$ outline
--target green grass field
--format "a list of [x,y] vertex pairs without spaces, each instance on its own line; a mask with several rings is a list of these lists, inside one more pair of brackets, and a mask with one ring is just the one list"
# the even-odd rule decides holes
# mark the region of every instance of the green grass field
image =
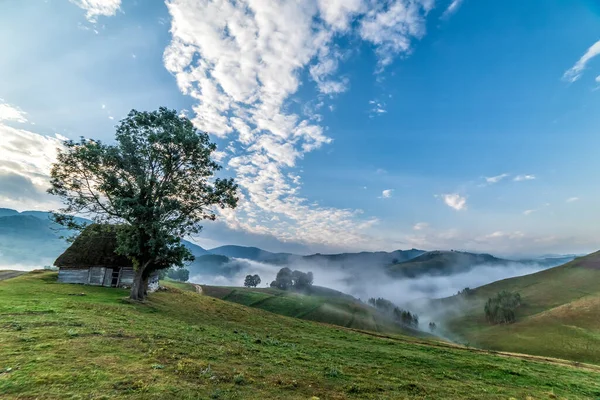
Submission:
[[[574,260],[567,264],[530,275],[503,280],[479,288],[470,296],[456,296],[442,301],[447,305],[459,307],[462,311],[448,322],[447,329],[459,335],[463,340],[484,348],[525,353],[562,358],[591,363],[600,364],[600,252]],[[486,300],[502,290],[516,291],[521,294],[523,305],[517,309],[517,322],[506,325],[491,325],[484,320],[483,307]]]
[[314,294],[308,295],[268,288],[253,288],[202,286],[204,294],[221,299],[286,316],[298,318],[356,329],[367,330],[382,333],[398,333],[421,337],[429,337],[427,333],[403,327],[396,324],[390,319],[373,308],[348,295],[332,290],[317,287]]
[[169,285],[171,289],[152,294],[144,304],[128,302],[125,290],[56,283],[56,272],[34,272],[0,282],[0,398],[5,399],[282,399],[479,399],[591,399],[600,397],[600,367],[571,365],[557,360],[549,362],[528,357],[514,357],[404,336],[369,334],[282,316],[203,295]]

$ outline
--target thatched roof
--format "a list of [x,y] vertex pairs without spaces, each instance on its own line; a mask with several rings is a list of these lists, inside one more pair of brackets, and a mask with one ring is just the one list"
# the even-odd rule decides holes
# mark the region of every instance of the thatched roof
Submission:
[[69,248],[61,255],[55,261],[54,265],[63,268],[79,268],[102,267],[132,267],[132,263],[127,257],[116,254],[115,251],[117,244],[117,231],[118,227],[111,225],[92,224],[87,227],[75,240]]

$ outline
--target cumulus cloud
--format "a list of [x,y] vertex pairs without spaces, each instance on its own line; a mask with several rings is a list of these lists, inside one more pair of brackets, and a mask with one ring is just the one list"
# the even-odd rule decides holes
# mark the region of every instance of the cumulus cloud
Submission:
[[489,184],[493,184],[497,183],[506,178],[510,175],[508,174],[504,173],[499,175],[490,177],[485,177],[486,182]]
[[390,198],[392,197],[393,189],[385,189],[387,190],[383,190],[380,198]]
[[567,199],[566,202],[569,203],[575,202],[579,200],[579,198],[577,197],[571,197]]
[[537,211],[536,209],[528,209],[530,210],[526,210],[522,213],[527,216],[532,214],[533,213]]
[[52,163],[56,161],[57,149],[61,147],[65,138],[59,135],[47,136],[5,125],[0,122],[0,173],[0,201],[6,206],[21,209],[26,207],[33,208],[50,208],[54,203],[45,192],[49,185],[49,172]]
[[0,100],[0,123],[3,121],[13,121],[22,123],[27,122],[26,113],[17,107],[11,105],[6,103],[5,104],[1,98]]
[[448,6],[444,12],[441,17],[441,19],[445,19],[450,17],[451,15],[455,13],[462,4],[464,0],[453,0],[449,6]]
[[234,171],[241,190],[238,210],[223,212],[223,218],[230,228],[273,235],[283,240],[336,245],[351,245],[374,242],[364,232],[378,220],[363,217],[361,210],[324,207],[300,196],[301,182],[287,172],[296,168],[303,156],[332,142],[311,112],[307,120],[289,110],[287,104],[300,87],[302,73],[306,71],[317,86],[320,95],[332,95],[345,91],[349,83],[345,77],[336,77],[344,52],[339,49],[335,40],[344,35],[356,36],[374,45],[381,67],[389,64],[395,56],[409,52],[413,41],[425,34],[425,17],[433,5],[433,0],[392,0],[377,2],[366,0],[314,0],[299,2],[279,1],[167,0],[167,6],[172,19],[171,31],[172,39],[164,54],[164,65],[175,77],[181,91],[195,99],[193,122],[198,128],[220,137],[235,141],[235,145],[228,148],[228,167]]
[[392,62],[396,55],[410,52],[413,39],[420,39],[425,33],[425,18],[429,11],[433,8],[434,0],[427,0],[405,1],[370,2],[371,8],[361,21],[359,32],[363,39],[376,45],[376,52],[379,57],[380,66],[384,67]]
[[446,205],[458,211],[466,209],[466,197],[460,195],[456,193],[451,193],[453,194],[443,194],[438,197],[441,197]]
[[590,47],[586,52],[570,69],[565,72],[563,76],[563,80],[570,82],[574,82],[578,80],[582,75],[588,63],[594,58],[600,54],[600,39]]
[[525,174],[523,175],[517,175],[514,179],[514,181],[518,181],[516,182],[522,181],[535,180],[537,176],[533,175]]
[[86,11],[86,17],[89,21],[94,23],[97,22],[97,18],[100,16],[114,16],[120,8],[121,4],[121,0],[70,0],[70,2],[76,5],[82,9]]

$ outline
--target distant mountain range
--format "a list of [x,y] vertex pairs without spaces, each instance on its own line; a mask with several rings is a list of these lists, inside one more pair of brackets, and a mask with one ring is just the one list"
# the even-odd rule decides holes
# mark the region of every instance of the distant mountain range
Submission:
[[[418,249],[372,252],[329,254],[298,255],[289,253],[274,253],[255,247],[228,245],[207,250],[189,241],[183,242],[197,259],[188,267],[192,274],[213,274],[232,275],[246,267],[243,260],[247,260],[302,269],[308,269],[313,266],[365,271],[373,270],[384,271],[394,278],[413,278],[424,274],[437,275],[446,275],[471,269],[479,265],[498,265],[518,262],[536,264],[548,267],[559,265],[572,260],[574,256],[554,256],[547,258],[513,261],[498,258],[488,254],[478,254],[450,251],[435,251],[427,252]],[[71,234],[50,220],[50,213],[38,211],[19,212],[11,209],[0,208],[0,267],[24,267],[37,268],[51,264],[70,245],[61,237]]]

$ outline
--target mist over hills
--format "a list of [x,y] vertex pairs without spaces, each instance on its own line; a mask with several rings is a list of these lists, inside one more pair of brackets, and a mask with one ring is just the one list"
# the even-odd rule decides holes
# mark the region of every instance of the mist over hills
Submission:
[[[522,260],[506,260],[487,254],[478,254],[454,251],[427,251],[416,249],[390,251],[302,255],[287,253],[274,253],[255,247],[228,245],[207,250],[189,241],[183,241],[196,259],[186,267],[190,270],[191,280],[197,283],[240,286],[246,274],[259,274],[265,286],[273,279],[279,269],[284,266],[306,272],[311,271],[315,274],[315,283],[348,293],[357,297],[386,296],[400,303],[423,297],[433,298],[448,295],[465,286],[475,287],[499,279],[535,272],[571,261],[572,256],[554,256],[550,258]],[[5,208],[0,210],[0,268],[30,270],[53,264],[54,260],[70,245],[61,237],[71,234],[51,221],[47,212],[35,211],[20,212]]]

